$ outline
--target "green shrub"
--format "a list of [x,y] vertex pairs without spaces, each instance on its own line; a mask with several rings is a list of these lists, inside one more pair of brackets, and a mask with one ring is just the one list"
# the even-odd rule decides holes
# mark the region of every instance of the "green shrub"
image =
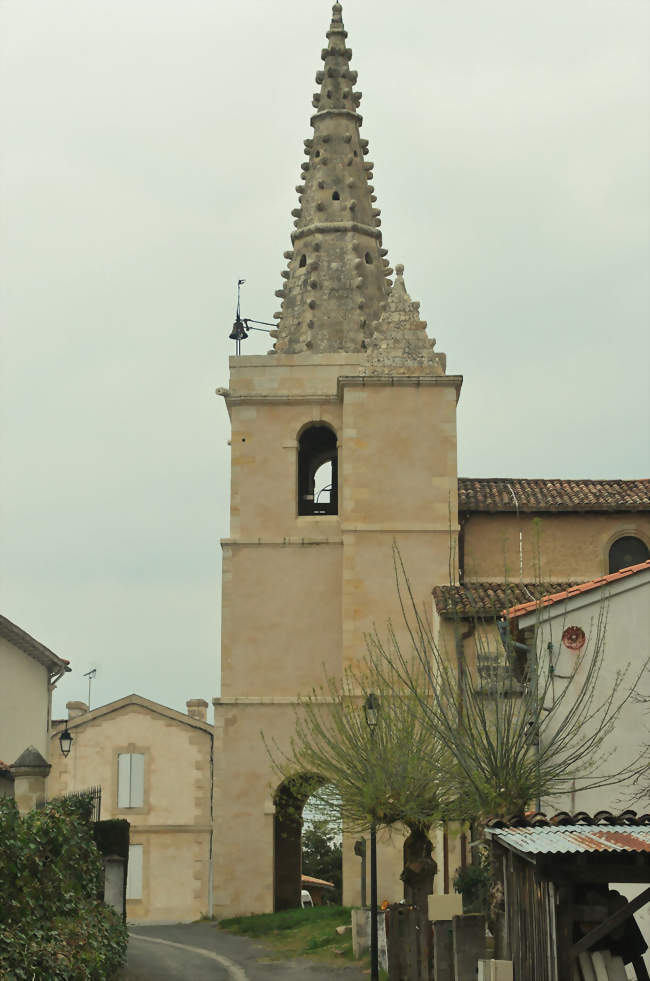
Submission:
[[121,856],[128,863],[130,823],[124,819],[113,819],[94,822],[94,840],[102,856],[113,855]]
[[458,869],[455,874],[453,880],[454,890],[462,895],[464,913],[487,913],[490,882],[490,870],[488,860],[481,855],[478,862]]
[[0,798],[0,978],[31,981],[35,978],[51,981],[109,981],[124,962],[126,954],[127,934],[119,916],[97,899],[102,885],[102,862],[94,842],[90,820],[91,798],[81,797],[54,801],[21,817],[12,798]]

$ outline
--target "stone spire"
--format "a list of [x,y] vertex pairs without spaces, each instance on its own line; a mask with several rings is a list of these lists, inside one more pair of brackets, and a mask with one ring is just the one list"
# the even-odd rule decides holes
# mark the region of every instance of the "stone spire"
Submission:
[[426,334],[426,322],[420,319],[419,311],[420,303],[411,299],[404,282],[404,266],[399,263],[396,267],[396,278],[380,316],[374,327],[372,338],[367,342],[369,374],[410,374],[443,375],[446,368],[446,355],[434,351],[436,341]]
[[368,152],[368,142],[360,137],[361,116],[357,113],[362,94],[354,90],[358,74],[350,69],[351,50],[346,47],[347,33],[343,27],[341,4],[334,3],[327,48],[322,50],[323,69],[315,75],[321,91],[314,95],[313,138],[304,141],[307,161],[302,164],[301,182],[297,188],[300,206],[293,210],[295,230],[292,235],[293,250],[285,253],[289,267],[282,273],[285,283],[276,293],[282,300],[282,309],[274,317],[279,320],[278,329],[272,332],[277,354],[355,352],[364,350],[382,311],[391,286],[389,265],[382,247],[379,213],[371,181],[373,164],[363,158]]

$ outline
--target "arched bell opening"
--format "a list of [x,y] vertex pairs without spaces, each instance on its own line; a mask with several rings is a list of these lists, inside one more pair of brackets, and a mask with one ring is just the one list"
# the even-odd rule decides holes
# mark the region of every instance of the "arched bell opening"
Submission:
[[274,822],[274,911],[301,907],[302,843],[303,808],[309,798],[324,782],[315,774],[301,774],[286,780],[277,788],[274,798],[275,809]]
[[298,461],[298,515],[325,515],[338,513],[338,461],[336,433],[326,425],[313,425],[304,430],[299,438]]

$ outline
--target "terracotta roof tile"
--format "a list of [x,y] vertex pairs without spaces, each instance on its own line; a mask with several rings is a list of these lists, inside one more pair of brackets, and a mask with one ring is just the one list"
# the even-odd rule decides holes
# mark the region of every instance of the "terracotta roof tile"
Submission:
[[535,601],[548,594],[568,589],[572,584],[568,582],[504,583],[483,581],[454,586],[435,586],[432,592],[438,615],[449,618],[456,616],[463,618],[475,616],[501,616],[506,608],[530,601],[532,595]]
[[523,602],[503,610],[503,614],[512,619],[530,613],[541,607],[546,607],[586,592],[620,580],[644,571],[650,570],[650,558],[646,562],[637,564],[588,582],[572,585],[557,591],[552,591],[547,594],[530,601]]
[[637,814],[635,810],[626,810],[618,814],[605,810],[600,810],[591,815],[583,811],[572,813],[561,811],[549,817],[543,812],[527,812],[524,816],[514,815],[508,819],[492,818],[486,822],[486,827],[497,829],[512,828],[554,827],[601,826],[650,826],[650,813]]
[[531,512],[594,511],[625,511],[650,510],[650,479],[624,480],[582,480],[495,478],[458,478],[458,502],[459,512],[468,511],[490,512],[511,511]]

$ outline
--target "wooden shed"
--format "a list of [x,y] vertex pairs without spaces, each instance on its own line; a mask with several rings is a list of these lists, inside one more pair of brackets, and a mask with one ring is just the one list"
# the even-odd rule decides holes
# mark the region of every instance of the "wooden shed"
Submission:
[[[560,814],[549,820],[542,813],[508,824],[501,821],[490,822],[484,834],[491,844],[493,861],[503,884],[503,905],[505,916],[504,954],[513,961],[514,981],[593,981],[604,976],[610,981],[626,977],[623,964],[632,964],[638,981],[648,981],[649,976],[642,956],[649,947],[634,919],[634,913],[650,901],[650,871],[650,813],[639,817],[629,810],[617,817],[606,811],[593,816]],[[615,886],[631,885],[629,892],[638,894],[630,902]]]

